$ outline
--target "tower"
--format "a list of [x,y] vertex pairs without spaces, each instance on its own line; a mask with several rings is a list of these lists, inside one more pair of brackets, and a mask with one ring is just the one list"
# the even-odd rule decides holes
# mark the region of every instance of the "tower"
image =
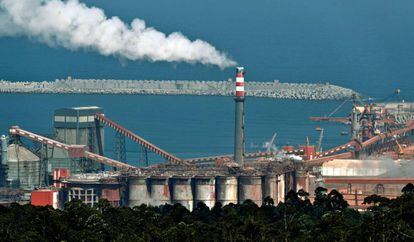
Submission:
[[[79,107],[63,108],[55,110],[53,120],[55,138],[59,141],[71,145],[85,145],[88,151],[102,155],[104,144],[104,130],[102,124],[101,124],[95,120],[95,114],[104,114],[104,109],[94,106],[87,106],[85,107]],[[81,162],[73,162],[72,159],[67,158],[67,154],[59,154],[62,152],[54,149],[53,153],[53,160],[52,169],[57,168],[69,168],[72,173],[76,172],[79,164],[83,170],[96,170],[103,169],[102,165],[94,161],[81,159]]]
[[244,166],[245,139],[244,138],[244,102],[245,98],[244,83],[244,67],[236,67],[236,84],[235,99],[234,97],[235,103],[235,131],[234,154],[234,158],[235,162],[239,164],[240,166]]

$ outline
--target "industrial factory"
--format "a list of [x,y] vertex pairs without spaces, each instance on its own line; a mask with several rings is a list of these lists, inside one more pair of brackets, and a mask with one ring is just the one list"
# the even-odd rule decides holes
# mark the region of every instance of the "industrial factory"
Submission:
[[[311,200],[316,187],[322,186],[330,190],[335,189],[341,192],[352,207],[364,209],[363,199],[367,196],[374,194],[390,197],[398,196],[403,186],[410,182],[414,182],[414,103],[399,102],[393,103],[386,100],[380,103],[366,103],[354,95],[352,99],[352,109],[348,117],[334,117],[334,112],[325,117],[310,117],[314,122],[327,121],[344,123],[350,127],[350,140],[345,144],[325,150],[321,149],[320,141],[316,147],[307,143],[300,147],[285,146],[280,149],[254,153],[245,153],[244,111],[245,95],[245,72],[243,67],[236,67],[236,74],[234,98],[235,106],[234,154],[210,157],[183,159],[155,145],[106,116],[103,108],[94,106],[65,108],[55,110],[53,117],[53,136],[41,135],[18,126],[10,126],[8,134],[1,135],[0,202],[6,204],[11,202],[30,203],[36,205],[50,205],[56,208],[61,208],[65,202],[77,199],[90,206],[95,207],[101,199],[106,199],[114,206],[137,206],[144,204],[155,206],[178,203],[191,210],[201,201],[211,208],[217,203],[223,204],[240,203],[248,199],[261,206],[266,197],[271,197],[276,203],[283,202],[287,193],[291,190],[297,191],[301,189],[308,192]],[[126,163],[125,139],[132,140],[142,151],[145,166],[139,167]],[[112,159],[106,155],[104,147],[105,128],[115,130],[116,146]],[[154,156],[165,161],[154,165],[149,160]],[[324,132],[323,128],[319,128],[321,141]]]

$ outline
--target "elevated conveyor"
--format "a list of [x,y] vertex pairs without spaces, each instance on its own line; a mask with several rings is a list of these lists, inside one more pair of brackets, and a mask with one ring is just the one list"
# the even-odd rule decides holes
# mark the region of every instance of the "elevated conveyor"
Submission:
[[149,150],[162,157],[172,164],[185,164],[186,162],[179,158],[158,147],[129,130],[111,120],[102,114],[95,114],[95,119],[101,123],[115,130],[115,131],[120,133],[126,137],[137,143],[141,146]]
[[12,126],[9,130],[9,134],[17,136],[24,137],[37,142],[54,147],[62,149],[67,151],[70,158],[87,158],[106,165],[118,168],[124,170],[128,170],[135,169],[136,167],[128,164],[111,159],[88,151],[86,146],[82,145],[71,145],[65,144],[49,138],[24,130],[17,126]]

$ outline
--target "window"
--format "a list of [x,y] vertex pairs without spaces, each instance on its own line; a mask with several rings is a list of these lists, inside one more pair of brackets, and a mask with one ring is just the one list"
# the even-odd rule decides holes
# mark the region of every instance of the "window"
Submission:
[[65,116],[55,116],[54,119],[55,122],[65,122]]
[[79,122],[82,123],[88,122],[88,117],[86,116],[79,116]]
[[76,188],[71,188],[69,191],[68,196],[68,200],[70,201],[76,199],[78,199],[82,201],[82,203],[83,203],[91,207],[92,207],[96,206],[99,200],[98,196],[96,193],[95,189],[91,188],[90,189]]
[[77,117],[75,116],[66,116],[66,122],[77,122]]

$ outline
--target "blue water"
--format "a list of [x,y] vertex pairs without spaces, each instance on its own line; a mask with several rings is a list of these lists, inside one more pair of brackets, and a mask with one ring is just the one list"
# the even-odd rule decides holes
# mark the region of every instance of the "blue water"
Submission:
[[[260,81],[278,79],[282,81],[328,81],[353,88],[368,96],[381,97],[386,96],[394,88],[401,87],[407,98],[413,100],[414,52],[414,0],[401,0],[397,3],[387,0],[314,0],[264,0],[260,1],[220,0],[197,1],[185,0],[117,0],[81,0],[89,5],[103,8],[108,16],[119,16],[123,20],[129,22],[136,17],[146,20],[147,24],[167,33],[179,30],[191,39],[202,38],[227,53],[247,69],[249,80]],[[60,48],[52,48],[24,39],[0,38],[0,78],[15,80],[52,80],[70,75],[85,78],[158,79],[226,79],[233,76],[234,71],[230,68],[223,71],[213,66],[207,67],[199,65],[140,62],[122,62],[113,57],[103,57],[91,52],[73,52]]]
[[[84,0],[87,4],[103,8],[109,16],[118,16],[127,22],[136,17],[146,20],[147,24],[167,33],[179,30],[191,39],[202,38],[228,54],[247,69],[247,80],[266,81],[277,79],[287,82],[312,82],[327,81],[354,89],[368,97],[383,98],[399,87],[405,100],[414,100],[414,14],[414,0],[404,0],[396,2],[386,0],[347,1],[333,0],[301,0],[223,1],[215,0],[201,1],[179,0],[118,0]],[[221,97],[197,97],[61,95],[2,95],[0,97],[0,130],[4,133],[9,125],[16,123],[36,132],[51,133],[51,114],[55,108],[79,105],[98,105],[104,107],[109,116],[165,149],[183,157],[227,153],[232,153],[233,125],[233,99]],[[92,52],[83,51],[75,52],[60,48],[53,48],[25,39],[0,38],[0,79],[40,81],[64,78],[69,75],[81,78],[222,80],[234,76],[234,70],[198,65],[121,61],[114,57],[104,57]],[[278,144],[290,143],[295,144],[303,143],[307,135],[314,143],[318,134],[313,130],[317,124],[308,121],[308,116],[327,114],[340,103],[333,102],[280,101],[250,98],[246,103],[246,145],[250,150],[271,137],[274,131],[278,133]],[[324,123],[327,135],[323,143],[327,146],[338,144],[347,139],[338,133],[347,127]],[[109,153],[113,146],[110,131],[107,131],[107,148]],[[133,144],[128,144],[129,157],[136,155]]]
[[[1,106],[0,132],[5,133],[10,125],[18,125],[25,129],[42,134],[52,134],[52,120],[53,110],[62,107],[84,105],[97,105],[105,108],[106,115],[112,119],[162,148],[184,158],[233,153],[234,117],[234,100],[230,97],[182,96],[82,95],[52,95],[32,94],[28,95],[9,94],[0,96],[0,103],[9,103]],[[255,98],[248,98],[245,103],[246,119],[246,150],[251,151],[263,150],[262,143],[271,139],[272,133],[277,133],[276,145],[280,146],[287,144],[297,145],[304,144],[307,135],[310,139],[310,142],[316,144],[319,134],[314,130],[318,125],[307,120],[309,116],[327,114],[320,110],[333,110],[339,103],[335,102],[283,101],[279,100]],[[346,125],[324,124],[326,136],[322,144],[327,148],[345,142],[348,137],[338,134],[343,130],[348,130]],[[131,142],[127,142],[127,157],[130,162],[136,162],[139,158],[140,149]],[[114,132],[107,128],[105,132],[105,151],[110,157],[114,146]],[[338,115],[346,115],[346,110],[341,110]]]

